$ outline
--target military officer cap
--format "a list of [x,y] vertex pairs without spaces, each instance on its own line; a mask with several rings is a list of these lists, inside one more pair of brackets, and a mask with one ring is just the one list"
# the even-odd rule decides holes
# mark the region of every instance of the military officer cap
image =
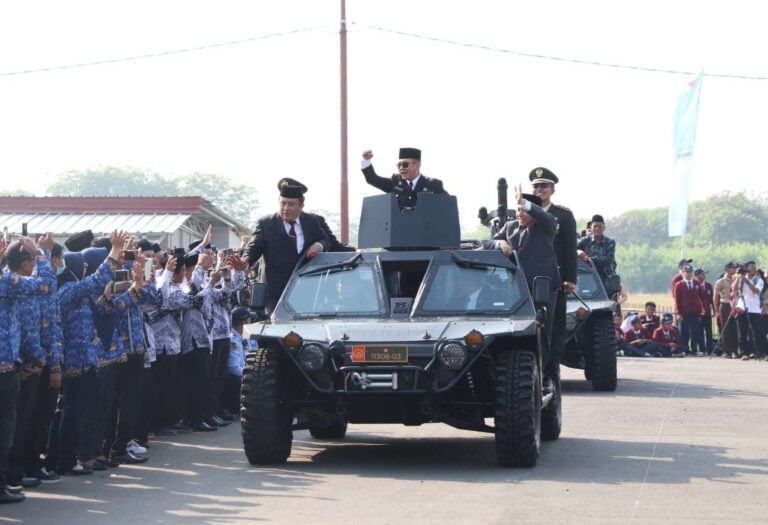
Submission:
[[421,159],[421,150],[414,148],[408,147],[404,147],[399,149],[399,159],[414,159],[420,161]]
[[91,246],[92,241],[94,240],[94,236],[91,230],[86,230],[72,236],[63,243],[70,252],[79,252]]
[[304,194],[308,191],[308,188],[303,184],[291,178],[283,178],[278,183],[278,187],[281,197],[288,198],[302,198]]
[[522,197],[526,200],[538,206],[542,206],[542,199],[539,197],[535,195],[531,194],[522,194]]
[[18,241],[14,241],[8,245],[5,254],[5,260],[9,267],[14,269],[19,267],[24,261],[35,259],[32,255],[22,249],[22,244]]
[[603,216],[598,214],[596,214],[592,216],[591,224],[598,223],[600,223],[604,224],[605,222]]
[[141,252],[153,250],[152,244],[149,240],[145,239],[141,239],[137,244],[137,247]]
[[544,167],[537,167],[532,170],[529,174],[529,180],[534,184],[538,183],[557,184],[559,181],[558,177],[551,171]]
[[673,322],[673,318],[672,315],[668,314],[664,314],[661,319],[661,323],[664,324],[670,324]]

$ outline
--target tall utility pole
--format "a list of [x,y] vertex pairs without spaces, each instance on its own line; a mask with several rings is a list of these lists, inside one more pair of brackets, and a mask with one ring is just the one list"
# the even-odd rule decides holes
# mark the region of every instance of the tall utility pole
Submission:
[[346,11],[345,0],[341,0],[340,38],[340,124],[341,174],[341,194],[340,198],[341,210],[341,243],[349,243],[348,187],[348,134],[347,111],[347,44]]

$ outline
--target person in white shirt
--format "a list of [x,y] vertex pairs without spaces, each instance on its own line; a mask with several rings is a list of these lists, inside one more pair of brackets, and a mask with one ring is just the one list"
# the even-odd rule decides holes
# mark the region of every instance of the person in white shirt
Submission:
[[[760,296],[764,286],[763,278],[758,274],[756,264],[753,260],[744,264],[747,274],[739,273],[734,283],[734,289],[737,293],[737,307],[745,312],[742,321],[738,324],[740,345],[743,353],[742,360],[748,360],[753,359],[764,360],[768,344],[764,323],[761,315],[762,311]],[[751,343],[748,354],[746,348],[748,335]]]

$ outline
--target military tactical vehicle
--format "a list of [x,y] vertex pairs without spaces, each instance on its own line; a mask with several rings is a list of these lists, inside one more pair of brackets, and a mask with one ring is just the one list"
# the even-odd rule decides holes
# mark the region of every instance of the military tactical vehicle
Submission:
[[[343,439],[349,423],[391,423],[412,426],[440,422],[459,428],[494,434],[498,461],[503,466],[533,467],[539,457],[541,440],[558,438],[562,420],[559,384],[543,395],[541,370],[543,309],[548,299],[549,279],[537,277],[531,294],[518,260],[506,258],[498,251],[462,249],[455,197],[422,193],[415,207],[400,210],[394,195],[365,197],[358,241],[362,249],[355,253],[321,253],[297,266],[279,302],[267,320],[246,326],[248,336],[258,342],[258,349],[248,355],[243,379],[241,418],[244,449],[250,464],[284,463],[291,453],[293,430],[308,429],[316,439]],[[256,289],[252,307],[262,306]]]
[[612,298],[621,288],[620,277],[616,275],[610,276],[604,284],[595,268],[589,263],[579,260],[577,290],[567,297],[566,330],[566,343],[562,363],[567,366],[584,370],[586,378],[591,381],[594,391],[614,391],[617,386],[617,349],[613,319],[613,314],[616,304]]

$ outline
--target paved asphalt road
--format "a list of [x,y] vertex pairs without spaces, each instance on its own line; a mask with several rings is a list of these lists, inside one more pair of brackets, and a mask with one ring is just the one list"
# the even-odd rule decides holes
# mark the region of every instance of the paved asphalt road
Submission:
[[534,522],[603,523],[768,521],[768,362],[746,362],[699,358],[675,359],[620,359],[620,384],[616,393],[594,393],[577,370],[564,369],[564,433],[558,441],[545,444],[538,466],[533,469],[503,469],[496,466],[493,437],[437,425],[408,428],[401,426],[352,426],[344,442],[317,442],[305,432],[295,433],[294,451],[286,467],[256,469],[247,464],[241,449],[239,428],[233,425],[214,434],[197,434],[152,442],[150,462],[142,466],[121,468],[85,478],[66,477],[61,484],[29,491],[26,503],[0,507],[0,522],[47,523],[245,523],[267,520],[286,523],[475,522]]

